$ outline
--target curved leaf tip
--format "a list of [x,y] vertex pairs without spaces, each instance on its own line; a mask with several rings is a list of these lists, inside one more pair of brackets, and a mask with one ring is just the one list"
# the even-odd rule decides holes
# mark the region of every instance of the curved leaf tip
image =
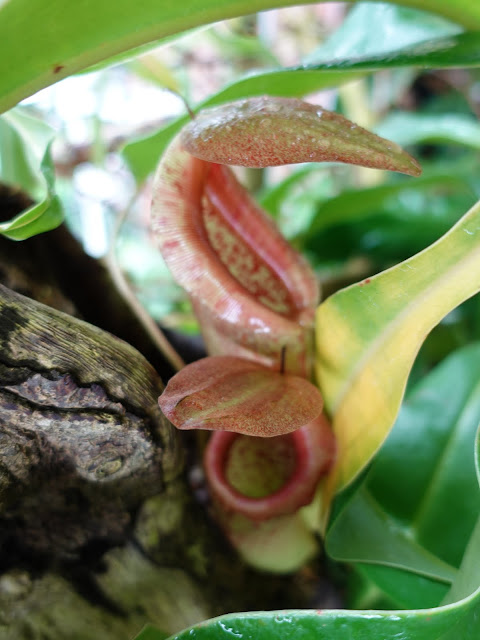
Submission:
[[230,103],[201,112],[195,119],[184,128],[181,139],[186,150],[193,155],[207,161],[221,164],[260,167],[276,166],[295,163],[333,161],[401,172],[414,176],[420,175],[421,169],[417,161],[395,144],[360,127],[338,114],[297,99],[261,96]]
[[287,434],[314,420],[321,413],[323,405],[322,396],[316,387],[305,379],[276,372],[250,360],[228,356],[212,356],[186,366],[171,379],[159,400],[159,404],[166,417],[179,429],[199,429],[231,431],[253,436],[270,437]]

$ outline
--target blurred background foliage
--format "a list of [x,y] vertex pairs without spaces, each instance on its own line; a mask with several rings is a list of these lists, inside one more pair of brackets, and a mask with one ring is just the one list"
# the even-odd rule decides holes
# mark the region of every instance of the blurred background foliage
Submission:
[[[31,196],[40,202],[4,233],[16,239],[42,212],[37,208],[48,204],[52,217],[43,230],[58,223],[60,200],[69,226],[93,257],[115,259],[144,307],[162,326],[190,333],[199,331],[187,298],[171,278],[148,233],[151,180],[161,150],[186,117],[187,108],[228,95],[248,95],[259,82],[283,95],[303,95],[308,88],[306,99],[336,111],[402,145],[420,161],[424,171],[419,179],[338,164],[306,165],[259,170],[243,170],[238,173],[296,248],[306,254],[322,282],[324,296],[404,260],[436,241],[480,198],[480,70],[453,63],[449,69],[394,65],[375,72],[348,70],[314,82],[305,74],[268,75],[269,69],[287,67],[302,69],[303,64],[330,65],[336,60],[379,56],[432,39],[456,37],[463,28],[438,16],[382,3],[332,3],[274,10],[190,31],[181,38],[132,58],[68,78],[32,96],[0,123],[4,158],[0,152],[0,174],[5,179],[8,170],[23,175]],[[480,338],[480,301],[476,296],[448,315],[426,340],[416,362],[408,385],[416,385],[432,368],[454,350]],[[360,565],[358,569],[333,568],[350,587],[350,606],[366,608],[409,604],[409,599],[378,586],[387,584],[394,570]],[[21,154],[24,131],[39,124],[28,118],[35,115],[57,132],[52,148],[49,144],[52,135],[42,129],[43,148]],[[426,585],[425,603],[434,605],[443,595],[441,584]],[[7,138],[18,159],[18,167],[6,167]],[[52,195],[50,177],[55,167],[57,196]],[[33,177],[40,166],[45,181],[41,184]],[[418,578],[416,588],[421,591],[427,578]]]
[[[58,132],[52,151],[57,174],[57,187],[69,225],[94,257],[106,256],[115,242],[115,253],[144,307],[164,326],[195,332],[196,324],[184,295],[171,279],[149,237],[148,225],[151,176],[159,154],[158,136],[171,137],[168,124],[185,114],[185,102],[192,107],[230,86],[268,69],[377,55],[430,39],[458,34],[462,28],[442,18],[411,9],[380,3],[336,3],[274,10],[197,29],[168,44],[118,64],[74,76],[40,92],[22,103],[22,111],[41,117]],[[472,69],[423,70],[410,67],[384,70],[307,96],[309,100],[338,111],[355,121],[401,144],[419,159],[425,171],[419,180],[336,164],[314,165],[244,171],[241,176],[295,246],[306,253],[323,281],[325,296],[344,285],[377,272],[416,253],[440,237],[479,197],[478,154],[480,147],[480,92],[479,71]],[[428,367],[443,356],[448,344],[456,347],[475,332],[478,303],[475,299],[450,315],[428,340],[418,367]],[[371,37],[371,25],[375,25],[375,37]]]

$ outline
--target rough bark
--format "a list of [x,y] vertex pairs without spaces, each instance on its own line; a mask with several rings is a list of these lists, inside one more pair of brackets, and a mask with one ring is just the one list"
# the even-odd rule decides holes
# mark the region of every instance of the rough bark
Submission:
[[[191,436],[177,435],[158,409],[157,401],[162,385],[158,374],[136,348],[73,315],[91,316],[148,352],[148,341],[121,304],[111,291],[103,300],[100,292],[105,281],[92,275],[99,269],[79,252],[56,249],[63,232],[55,239],[46,235],[19,244],[0,239],[0,278],[9,285],[67,313],[61,312],[0,286],[0,640],[128,640],[150,621],[169,634],[207,617],[234,610],[312,606],[325,606],[328,595],[319,586],[317,571],[309,568],[289,578],[261,575],[245,567],[225,541],[208,513],[208,501]],[[72,262],[64,274],[84,274],[84,289],[96,292],[92,301],[84,290],[78,297],[69,277],[59,286],[58,271],[63,259]],[[182,470],[184,452],[187,458],[186,475]],[[163,361],[159,358],[159,369],[169,372]]]
[[154,370],[132,347],[95,327],[32,301],[0,286],[0,508],[8,513],[2,527],[2,536],[21,537],[27,547],[47,553],[54,547],[57,554],[75,555],[92,540],[120,536],[129,523],[128,510],[143,498],[160,490],[165,477],[170,478],[178,464],[172,429],[161,416],[156,405],[162,385]]
[[283,578],[257,575],[236,559],[179,473],[180,454],[173,428],[163,419],[156,401],[162,383],[146,360],[129,345],[95,327],[0,287],[0,497],[3,575],[0,580],[0,638],[21,640],[25,638],[106,638],[127,639],[148,620],[170,633],[201,619],[230,610],[302,605],[306,590]]

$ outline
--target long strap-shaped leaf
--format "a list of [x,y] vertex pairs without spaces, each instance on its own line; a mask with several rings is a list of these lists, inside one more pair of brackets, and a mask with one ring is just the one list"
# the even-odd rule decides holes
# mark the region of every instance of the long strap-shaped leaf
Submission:
[[[480,588],[474,594],[452,605],[439,608],[410,611],[347,611],[343,610],[319,611],[298,610],[286,611],[232,614],[207,621],[173,636],[169,640],[226,640],[255,638],[255,640],[283,640],[287,638],[301,638],[305,640],[373,640],[401,638],[401,640],[473,640],[479,637]],[[151,627],[145,635],[141,634],[137,640],[163,640],[164,636],[160,631],[157,636]]]
[[339,292],[322,304],[317,311],[317,374],[327,410],[331,416],[338,444],[337,464],[331,482],[338,490],[351,482],[372,457],[384,440],[393,425],[403,396],[406,383],[415,356],[429,331],[449,312],[480,289],[480,203],[477,203],[445,236],[422,252],[391,269]]
[[[0,2],[0,112],[13,106],[24,97],[73,73],[121,52],[195,26],[271,8],[290,5],[292,0],[185,0],[181,2],[146,0],[136,3],[129,0],[83,0],[79,2],[68,2],[61,0],[9,0]],[[436,12],[473,30],[480,28],[480,6],[476,0],[396,0],[396,3]]]

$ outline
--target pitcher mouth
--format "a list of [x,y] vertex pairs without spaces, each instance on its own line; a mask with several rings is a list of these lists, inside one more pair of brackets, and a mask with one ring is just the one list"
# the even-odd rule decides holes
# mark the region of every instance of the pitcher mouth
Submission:
[[[291,513],[311,502],[320,476],[329,468],[333,455],[333,447],[327,447],[324,451],[320,451],[317,440],[318,436],[314,432],[318,427],[318,417],[315,421],[289,434],[280,437],[286,440],[291,448],[295,467],[280,488],[263,497],[249,497],[232,486],[227,477],[227,467],[232,445],[238,437],[247,438],[247,436],[231,432],[215,432],[211,437],[206,449],[204,462],[207,479],[214,499],[218,500],[222,507],[226,510],[242,514],[255,521],[260,521],[274,517]],[[323,432],[324,428],[323,422],[321,426]]]

